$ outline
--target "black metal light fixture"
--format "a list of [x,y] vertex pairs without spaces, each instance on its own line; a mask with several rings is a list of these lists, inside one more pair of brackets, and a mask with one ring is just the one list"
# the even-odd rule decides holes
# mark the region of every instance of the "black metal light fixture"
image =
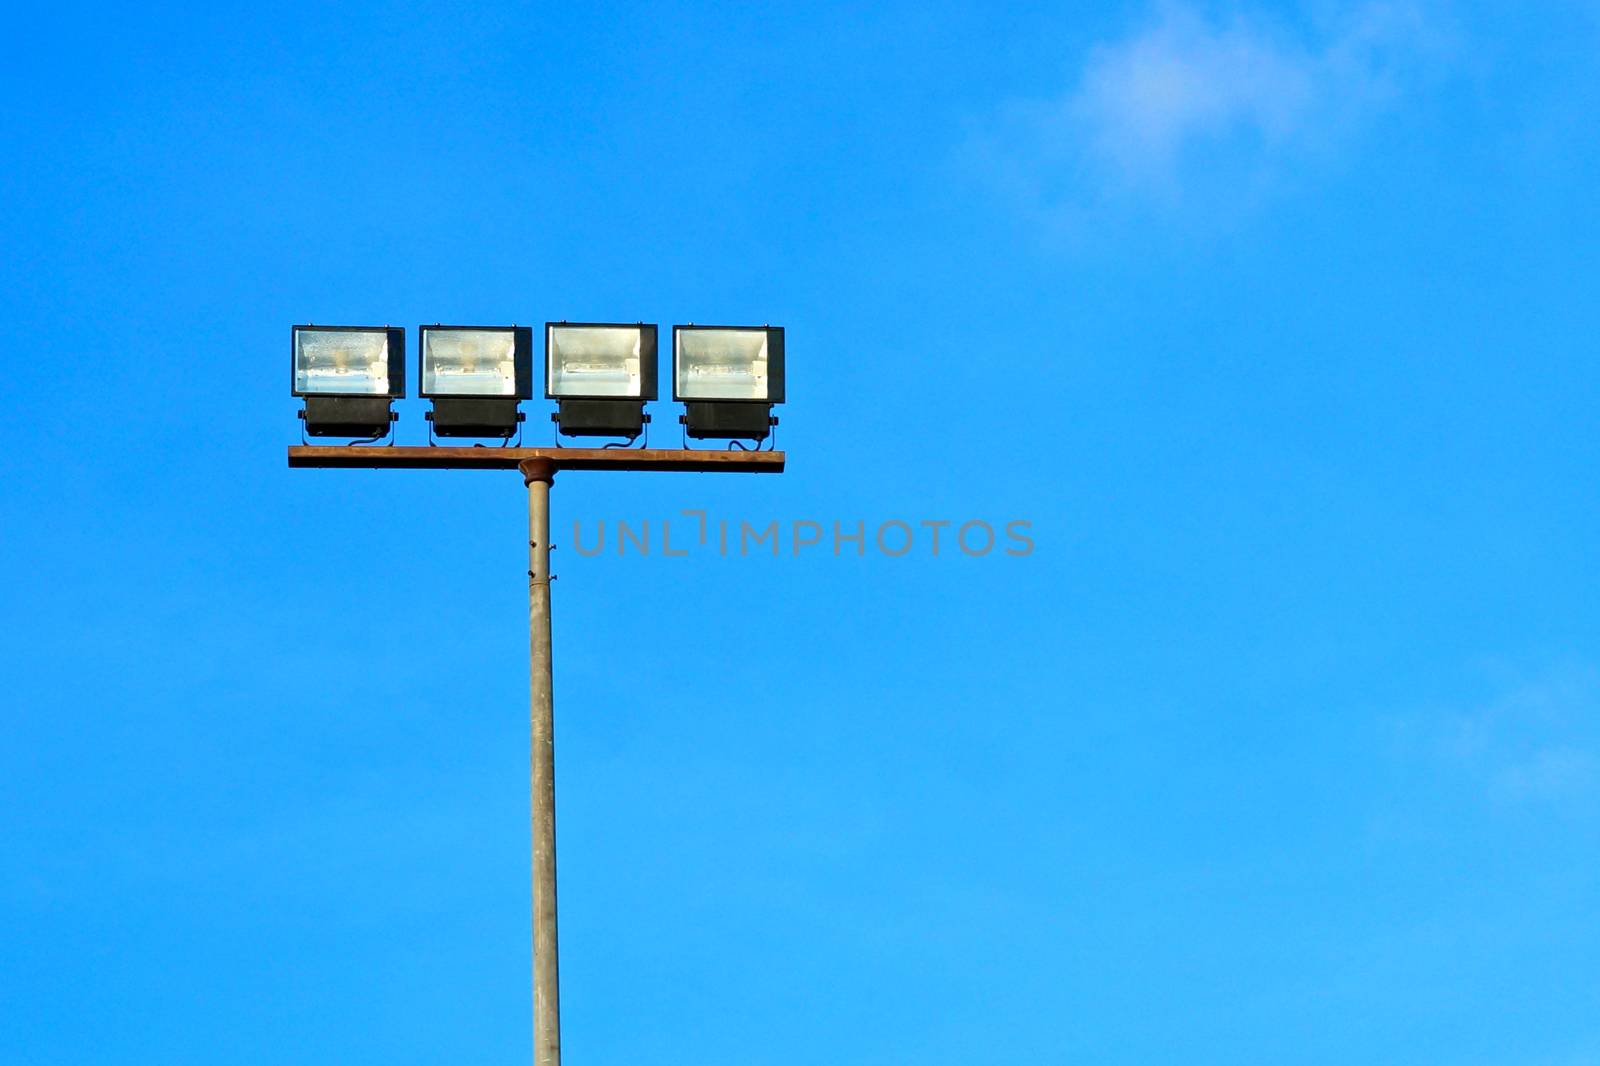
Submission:
[[691,439],[764,440],[778,420],[770,415],[772,406],[784,402],[784,331],[782,327],[685,326],[674,326],[674,398],[685,403],[686,412],[680,419]]
[[531,397],[531,327],[509,326],[452,326],[435,325],[419,327],[419,395],[434,402],[426,416],[435,435],[442,437],[511,438],[524,418],[518,409],[519,402]]
[[392,400],[405,397],[404,328],[297,325],[292,328],[291,357],[291,392],[305,401],[300,414],[307,435],[376,439],[386,436],[395,417]]
[[606,436],[637,437],[649,419],[643,412],[644,403],[657,397],[657,327],[652,324],[631,324],[554,322],[546,324],[546,397],[558,400],[558,411],[552,415],[560,433],[575,436]]

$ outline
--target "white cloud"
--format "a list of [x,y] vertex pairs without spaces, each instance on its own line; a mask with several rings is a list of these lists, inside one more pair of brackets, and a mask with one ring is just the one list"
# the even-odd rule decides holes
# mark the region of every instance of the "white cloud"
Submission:
[[1490,703],[1444,716],[1437,732],[1436,752],[1446,764],[1476,782],[1492,800],[1513,804],[1544,804],[1589,799],[1600,793],[1600,674],[1588,670],[1564,672],[1514,687]]
[[1302,127],[1320,92],[1316,58],[1270,41],[1257,30],[1240,24],[1222,29],[1205,24],[1188,11],[1173,9],[1155,27],[1127,41],[1098,47],[1091,55],[1077,90],[1064,102],[1064,117],[1082,133],[1090,152],[1126,175],[1170,177],[1186,147],[1245,131],[1266,143],[1281,142]]
[[1440,45],[1441,35],[1414,3],[1371,0],[1316,28],[1298,31],[1241,13],[1222,20],[1209,19],[1191,4],[1167,3],[1132,34],[1091,47],[1070,87],[1057,100],[1015,106],[1000,143],[989,146],[1008,182],[1043,209],[1070,209],[1128,195],[1174,201],[1254,190],[1275,179],[1287,163],[1312,157],[1345,140],[1366,119],[1405,93]]

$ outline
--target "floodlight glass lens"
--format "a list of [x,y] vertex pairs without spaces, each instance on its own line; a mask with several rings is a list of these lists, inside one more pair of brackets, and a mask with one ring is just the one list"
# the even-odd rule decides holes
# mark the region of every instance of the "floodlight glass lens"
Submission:
[[430,395],[449,396],[516,396],[515,335],[510,330],[452,330],[424,329],[423,334],[423,392]]
[[295,392],[309,394],[338,394],[387,395],[389,391],[388,358],[388,337],[385,331],[298,330],[295,334]]
[[642,393],[641,371],[642,330],[632,327],[551,326],[549,338],[549,393],[554,396],[638,398]]
[[678,379],[677,392],[680,399],[765,401],[768,395],[768,336],[766,330],[680,329],[677,333],[676,371]]

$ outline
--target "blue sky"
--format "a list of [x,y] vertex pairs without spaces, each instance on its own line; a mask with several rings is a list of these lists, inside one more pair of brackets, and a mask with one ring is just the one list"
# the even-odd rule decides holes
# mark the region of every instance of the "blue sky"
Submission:
[[[7,562],[0,648],[0,1061],[33,1064],[522,1062],[529,1047],[524,502],[515,474],[288,471],[283,447],[299,438],[284,367],[291,323],[496,322],[601,319],[783,323],[790,343],[782,477],[561,475],[554,496],[558,544],[572,524],[681,520],[686,507],[732,522],[1028,521],[1033,552],[761,555],[555,555],[564,1045],[572,1063],[1236,1063],[1593,1066],[1600,1063],[1600,621],[1595,576],[1600,7],[1368,1],[1348,4],[412,5],[102,8],[66,2],[15,13],[0,127],[0,282],[8,323],[11,438],[0,454],[0,539]],[[402,436],[421,439],[423,402],[400,403]]]

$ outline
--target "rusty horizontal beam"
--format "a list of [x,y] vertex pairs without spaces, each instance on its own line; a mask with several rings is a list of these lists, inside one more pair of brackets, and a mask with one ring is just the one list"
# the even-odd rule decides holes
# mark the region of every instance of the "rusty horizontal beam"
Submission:
[[481,447],[320,446],[289,446],[288,465],[294,468],[501,469],[516,469],[527,461],[549,462],[555,470],[599,470],[778,473],[784,469],[785,453],[777,451],[721,451],[681,449],[525,448]]

